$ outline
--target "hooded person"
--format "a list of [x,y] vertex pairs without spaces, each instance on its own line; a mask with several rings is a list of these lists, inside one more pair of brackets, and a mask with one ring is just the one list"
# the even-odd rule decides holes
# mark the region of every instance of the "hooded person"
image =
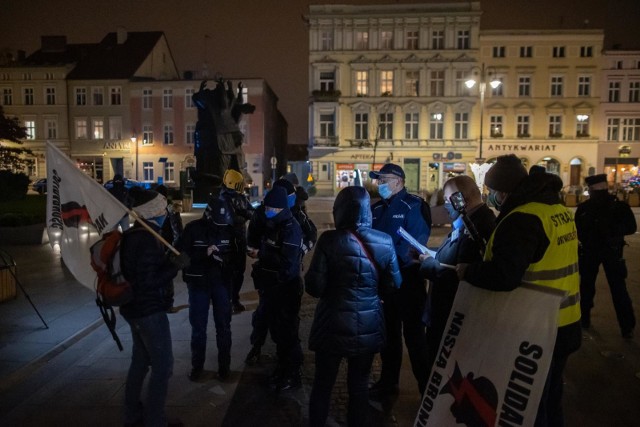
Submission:
[[319,299],[310,332],[309,347],[315,353],[316,371],[309,404],[310,426],[325,426],[331,394],[341,360],[345,358],[348,364],[348,385],[349,393],[348,425],[366,425],[368,414],[368,378],[374,355],[381,350],[385,342],[385,331],[384,316],[378,290],[386,287],[390,288],[399,287],[402,281],[392,239],[388,234],[371,228],[372,221],[369,195],[363,187],[352,186],[341,190],[334,203],[333,212],[336,229],[324,232],[319,239],[308,271],[305,276],[306,292]]
[[[166,312],[171,306],[172,280],[176,275],[180,266],[175,264],[166,254],[164,245],[142,225],[141,220],[158,233],[166,215],[166,199],[157,192],[139,189],[132,191],[133,201],[133,209],[140,219],[131,228],[123,233],[120,255],[123,275],[133,288],[133,300],[120,307],[120,313],[130,325],[132,337],[132,355],[125,388],[124,425],[136,425],[143,422],[149,425],[167,425],[165,405],[169,379],[173,370],[173,359],[171,333]],[[142,399],[142,387],[150,366],[152,373],[149,378],[146,400]],[[186,256],[181,256],[181,260],[187,260]]]
[[[131,208],[131,201],[128,190],[126,189],[125,184],[123,177],[119,174],[115,174],[112,181],[112,186],[108,190],[115,198],[127,208]],[[123,232],[130,228],[129,216],[127,212],[119,222],[119,224]]]
[[580,325],[580,303],[578,263],[578,241],[573,215],[561,202],[560,195],[562,180],[554,174],[538,172],[528,175],[520,160],[514,155],[500,156],[485,176],[485,183],[490,190],[489,198],[499,210],[496,227],[489,239],[483,261],[457,265],[457,276],[478,287],[495,291],[510,291],[516,289],[525,281],[565,292],[565,297],[559,309],[556,340],[553,352],[551,366],[538,409],[536,425],[562,425],[562,375],[569,356],[580,347],[582,337]]

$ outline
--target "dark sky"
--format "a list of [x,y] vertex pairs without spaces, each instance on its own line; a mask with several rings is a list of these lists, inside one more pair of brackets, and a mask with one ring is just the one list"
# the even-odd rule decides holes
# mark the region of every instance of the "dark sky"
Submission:
[[[309,4],[370,4],[447,3],[447,0],[400,1],[368,0],[334,1],[301,0],[19,0],[0,0],[2,30],[0,34],[0,48],[24,49],[29,54],[39,48],[41,35],[66,35],[69,43],[95,43],[121,25],[130,31],[165,31],[179,70],[200,70],[206,60],[212,76],[216,71],[229,78],[261,77],[266,79],[280,98],[279,107],[289,124],[289,143],[307,143],[308,82],[308,35],[301,16],[307,13]],[[606,45],[621,44],[622,48],[640,50],[640,0],[486,0],[481,2],[483,12],[481,28],[505,29],[582,28],[606,28]]]

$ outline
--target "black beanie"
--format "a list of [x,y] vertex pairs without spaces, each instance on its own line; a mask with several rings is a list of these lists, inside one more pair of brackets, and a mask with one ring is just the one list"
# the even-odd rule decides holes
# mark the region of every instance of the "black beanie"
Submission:
[[289,195],[295,193],[295,188],[293,184],[285,178],[281,178],[277,180],[273,183],[273,188],[280,187],[281,187],[285,189],[287,195]]
[[288,207],[288,203],[286,190],[283,187],[274,185],[272,189],[268,192],[264,199],[264,203],[265,207],[277,208],[281,208],[283,209]]
[[491,189],[507,193],[513,193],[513,192],[524,178],[528,175],[526,170],[519,158],[512,154],[511,154],[498,157],[496,162],[488,171],[485,176],[484,184]]

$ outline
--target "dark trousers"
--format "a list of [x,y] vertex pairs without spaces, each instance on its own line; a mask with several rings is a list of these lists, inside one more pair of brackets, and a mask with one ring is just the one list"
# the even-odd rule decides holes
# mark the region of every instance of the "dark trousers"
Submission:
[[240,297],[240,291],[243,284],[246,267],[246,261],[247,257],[246,252],[246,245],[244,249],[234,253],[232,257],[232,295],[231,295],[233,304],[239,303]]
[[398,384],[403,354],[402,339],[404,335],[405,344],[407,348],[414,376],[417,380],[420,393],[424,391],[426,385],[429,367],[427,363],[427,351],[425,327],[422,321],[422,317],[426,300],[426,290],[416,271],[414,275],[403,272],[403,282],[399,291],[384,298],[384,306],[385,323],[387,334],[387,341],[381,353],[382,365],[380,380],[383,384],[389,386]]
[[[309,411],[309,420],[312,427],[325,425],[329,410],[331,394],[338,372],[342,358],[341,356],[323,352],[315,352],[315,374],[314,381],[310,396]],[[348,426],[364,426],[368,424],[368,381],[374,353],[348,357],[347,385],[349,394],[348,411]]]
[[265,306],[267,321],[272,339],[276,344],[276,349],[278,360],[278,369],[285,375],[293,375],[298,373],[303,361],[303,355],[299,335],[299,327],[300,321],[299,314],[301,303],[302,289],[301,280],[297,279],[288,283],[278,285],[265,291],[263,295],[267,297]]
[[269,295],[265,296],[263,290],[258,290],[258,305],[252,316],[252,331],[250,337],[250,341],[253,346],[262,347],[265,343],[269,328],[266,308],[268,303]]
[[231,334],[231,318],[230,285],[226,283],[216,283],[208,286],[188,284],[189,298],[189,318],[192,329],[191,341],[192,367],[196,369],[202,369],[205,361],[207,334],[208,313],[210,303],[212,306],[212,311],[216,332],[216,341],[218,352],[218,369],[228,368],[230,364]]
[[594,305],[596,279],[601,263],[603,266],[610,290],[620,329],[624,332],[633,330],[636,323],[631,300],[626,287],[627,270],[622,248],[608,248],[604,250],[586,250],[581,255],[579,264],[580,268],[581,281],[580,285],[581,305],[583,316],[588,318],[590,311]]

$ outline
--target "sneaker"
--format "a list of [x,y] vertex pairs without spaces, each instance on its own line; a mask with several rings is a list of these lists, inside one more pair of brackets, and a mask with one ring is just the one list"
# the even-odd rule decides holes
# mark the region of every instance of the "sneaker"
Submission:
[[253,346],[249,353],[248,354],[245,359],[245,363],[249,364],[253,364],[257,363],[260,359],[261,353],[261,347],[257,346]]
[[201,368],[193,368],[189,374],[188,373],[188,378],[192,381],[197,381],[201,378],[203,373],[203,369]]
[[245,306],[239,302],[234,302],[233,305],[232,310],[234,314],[236,314],[242,312],[246,310]]
[[288,376],[282,379],[278,385],[277,390],[282,391],[297,389],[301,387],[301,378],[300,373]]

